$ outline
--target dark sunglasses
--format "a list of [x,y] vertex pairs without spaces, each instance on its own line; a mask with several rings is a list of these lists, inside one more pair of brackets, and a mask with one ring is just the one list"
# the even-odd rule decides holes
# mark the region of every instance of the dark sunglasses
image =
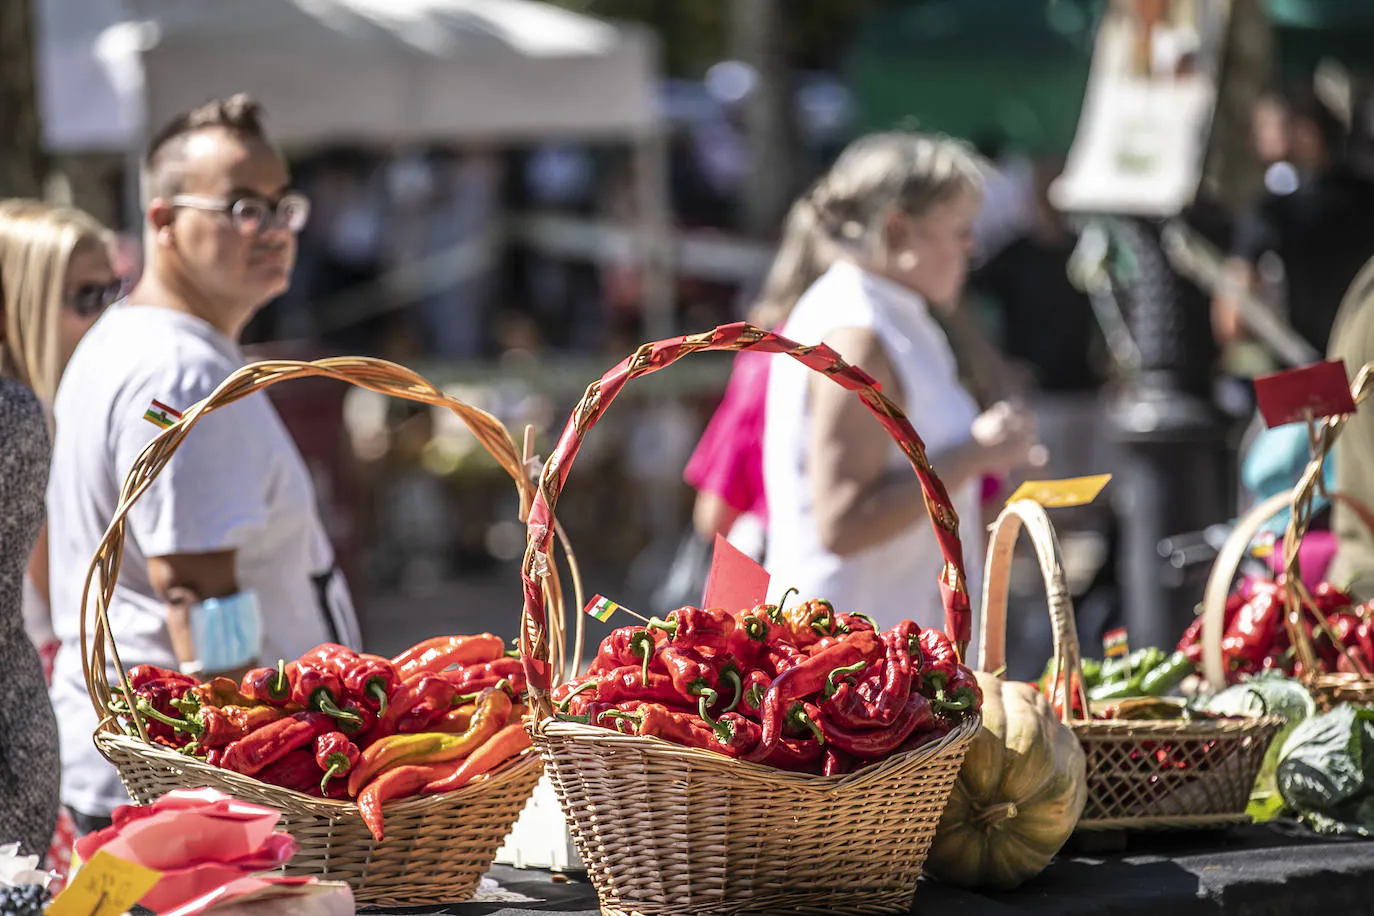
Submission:
[[120,280],[114,280],[104,284],[84,284],[78,287],[64,304],[81,318],[97,317],[122,296],[125,284]]

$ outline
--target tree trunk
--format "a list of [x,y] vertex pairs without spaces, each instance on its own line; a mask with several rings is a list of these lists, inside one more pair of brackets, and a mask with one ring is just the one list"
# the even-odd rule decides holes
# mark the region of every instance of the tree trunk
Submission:
[[42,147],[42,134],[35,81],[36,55],[34,37],[34,20],[30,0],[0,0],[0,197],[41,197],[45,166]]
[[747,234],[762,237],[776,236],[796,189],[799,168],[791,89],[791,76],[787,58],[780,0],[732,0],[732,41],[736,58],[754,68],[758,83],[746,102],[745,119],[751,155],[751,172],[742,203],[741,226]]

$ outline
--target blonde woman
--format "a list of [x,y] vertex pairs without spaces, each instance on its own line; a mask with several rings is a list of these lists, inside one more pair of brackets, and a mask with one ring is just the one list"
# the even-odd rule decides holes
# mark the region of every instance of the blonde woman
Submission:
[[[112,233],[80,209],[53,206],[33,200],[13,199],[0,202],[0,268],[10,280],[3,301],[6,344],[0,348],[0,375],[12,378],[35,393],[48,416],[62,371],[79,341],[117,296],[121,288],[111,262]],[[46,529],[33,552],[25,587],[25,626],[36,646],[48,654],[55,645],[47,608],[48,590]]]
[[[57,724],[50,704],[34,699],[46,695],[44,668],[33,642],[25,635],[24,585],[26,564],[34,571],[35,592],[46,594],[46,551],[34,545],[42,528],[50,443],[48,409],[65,360],[114,294],[105,230],[84,214],[27,201],[0,201],[0,629],[0,735],[0,821],[29,854],[45,855],[59,811],[59,762]],[[39,603],[33,616],[51,634],[45,607]]]
[[[948,139],[899,132],[866,136],[850,146],[800,204],[815,230],[800,241],[810,250],[780,252],[779,259],[804,266],[776,279],[780,285],[813,279],[790,312],[781,333],[804,344],[825,343],[874,376],[909,416],[959,511],[970,588],[976,591],[982,550],[978,521],[981,480],[1029,464],[1037,443],[1032,417],[1004,402],[980,414],[973,397],[960,385],[950,344],[932,312],[955,309],[966,277],[981,184],[981,162],[961,144]],[[944,625],[937,580],[943,560],[929,525],[920,487],[904,457],[858,399],[828,379],[786,359],[770,367],[764,438],[764,475],[769,516],[767,558],[775,601],[790,586],[805,597],[825,597],[844,610],[868,613],[885,626],[909,617],[923,626]]]

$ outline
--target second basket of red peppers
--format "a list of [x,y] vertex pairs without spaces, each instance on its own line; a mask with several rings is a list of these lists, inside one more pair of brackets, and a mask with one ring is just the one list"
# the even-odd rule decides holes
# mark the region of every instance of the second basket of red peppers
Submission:
[[672,742],[790,771],[826,775],[840,775],[920,747],[949,733],[958,723],[981,708],[982,697],[976,681],[944,633],[905,621],[882,633],[865,615],[840,613],[826,600],[812,600],[781,607],[765,604],[739,611],[685,607],[643,625],[621,627],[605,637],[587,674],[559,686],[552,694],[557,718]]

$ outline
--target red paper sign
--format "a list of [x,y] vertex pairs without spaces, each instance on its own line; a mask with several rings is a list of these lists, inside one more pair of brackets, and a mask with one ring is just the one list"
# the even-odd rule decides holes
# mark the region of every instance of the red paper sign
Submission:
[[702,604],[703,608],[720,608],[731,611],[751,608],[765,600],[770,580],[769,574],[755,561],[740,551],[718,534],[715,541],[713,556]]
[[1357,410],[1350,391],[1349,381],[1343,360],[1331,360],[1292,370],[1256,378],[1254,382],[1258,405],[1268,427],[1272,428],[1306,420],[1353,413]]

